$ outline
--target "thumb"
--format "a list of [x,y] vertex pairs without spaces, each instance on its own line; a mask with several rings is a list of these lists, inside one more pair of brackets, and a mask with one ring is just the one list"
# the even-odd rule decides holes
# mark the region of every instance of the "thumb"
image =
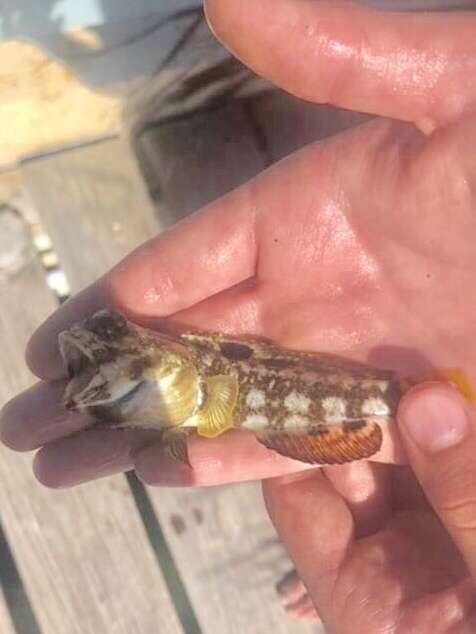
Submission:
[[319,103],[331,103],[345,108],[413,122],[425,132],[455,120],[464,112],[473,109],[476,95],[474,76],[476,42],[474,37],[476,17],[472,12],[432,13],[427,11],[418,13],[379,11],[358,2],[338,0],[206,0],[205,5],[208,21],[216,35],[239,58],[258,73],[300,98]]
[[455,388],[443,383],[427,383],[412,389],[403,399],[399,409],[398,418],[400,430],[410,463],[430,502],[458,547],[474,579],[476,579],[476,413]]

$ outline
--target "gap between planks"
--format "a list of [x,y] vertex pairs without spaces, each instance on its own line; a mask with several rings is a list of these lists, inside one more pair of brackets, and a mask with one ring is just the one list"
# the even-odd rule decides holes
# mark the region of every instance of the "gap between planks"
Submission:
[[[15,583],[11,582],[10,587],[7,589],[1,579],[0,598],[0,631],[5,634],[27,634],[28,628],[32,634],[39,634],[36,628],[36,618],[33,624],[25,623],[23,615],[23,597],[18,598],[18,594],[24,594],[24,589],[22,584]],[[12,568],[12,563],[9,561],[5,562],[5,547],[2,542],[4,541],[4,536],[0,535],[0,578],[4,575],[6,580],[10,581],[11,575],[8,571],[5,576],[5,566]],[[16,572],[16,567],[13,562],[13,569]],[[20,624],[18,626],[18,620],[20,620]],[[13,626],[16,622],[17,627]],[[27,598],[27,606],[29,602]],[[17,575],[14,576],[18,579]]]

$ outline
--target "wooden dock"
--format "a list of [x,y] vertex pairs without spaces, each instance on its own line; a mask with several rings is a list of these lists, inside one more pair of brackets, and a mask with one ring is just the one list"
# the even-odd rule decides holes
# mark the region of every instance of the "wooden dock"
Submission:
[[[309,634],[321,628],[291,621],[280,607],[273,585],[291,566],[263,509],[259,483],[200,489],[146,489],[132,474],[110,477],[69,490],[54,491],[41,487],[31,473],[31,455],[16,454],[0,447],[0,634],[283,634]],[[328,111],[303,104],[297,117],[294,99],[268,94],[257,100],[223,108],[212,117],[196,116],[184,122],[172,122],[145,131],[139,142],[149,170],[155,170],[161,194],[153,206],[127,141],[116,138],[28,160],[22,166],[23,177],[73,293],[78,291],[115,264],[134,247],[180,217],[239,184],[296,147],[355,121],[346,113],[327,126]],[[0,288],[0,405],[33,382],[23,360],[24,345],[35,328],[56,308],[57,300],[46,282],[45,270],[35,258]],[[206,133],[206,143],[196,141]]]

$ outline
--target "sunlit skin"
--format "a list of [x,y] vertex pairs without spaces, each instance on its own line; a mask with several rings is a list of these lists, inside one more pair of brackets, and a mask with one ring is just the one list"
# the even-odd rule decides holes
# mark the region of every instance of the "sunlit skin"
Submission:
[[[476,216],[474,212],[476,184],[476,119],[471,116],[476,96],[476,18],[471,15],[387,14],[334,1],[302,0],[209,0],[205,6],[215,33],[249,66],[300,97],[401,120],[378,119],[298,152],[138,249],[106,276],[61,307],[33,336],[27,351],[28,364],[42,381],[7,405],[3,413],[2,440],[16,450],[40,449],[33,464],[38,478],[50,487],[68,486],[134,467],[144,482],[159,485],[204,485],[271,477],[306,470],[296,482],[276,478],[265,485],[268,510],[330,632],[470,632],[474,593],[465,564],[407,468],[382,463],[415,461],[410,444],[388,436],[378,462],[315,471],[266,450],[249,435],[235,431],[212,441],[193,439],[189,452],[193,470],[169,461],[148,435],[100,430],[79,431],[87,424],[78,415],[65,413],[58,404],[65,376],[56,348],[56,333],[102,306],[114,306],[141,323],[169,328],[178,324],[228,332],[264,335],[285,346],[336,353],[416,376],[431,377],[437,367],[456,368],[476,384],[476,355],[473,338],[476,324]],[[404,611],[408,629],[397,629]],[[437,615],[453,614],[447,623]]]

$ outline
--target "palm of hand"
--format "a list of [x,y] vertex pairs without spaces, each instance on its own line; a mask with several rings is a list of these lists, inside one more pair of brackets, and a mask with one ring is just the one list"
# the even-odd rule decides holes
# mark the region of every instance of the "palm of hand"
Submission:
[[472,282],[476,267],[472,236],[476,237],[476,218],[473,212],[472,176],[465,161],[466,138],[472,134],[473,123],[467,122],[427,140],[411,126],[379,120],[353,130],[321,144],[311,146],[274,167],[240,192],[236,205],[247,205],[257,250],[240,253],[253,269],[253,281],[180,314],[178,318],[204,328],[216,323],[218,327],[262,334],[288,346],[347,354],[416,374],[429,370],[431,365],[460,367],[474,374],[476,362],[467,338],[475,322],[473,306],[476,296]]
[[[468,573],[454,545],[434,514],[429,508],[419,508],[408,511],[396,510],[393,518],[382,530],[355,545],[336,589],[336,598],[340,595],[342,603],[341,617],[346,619],[349,633],[356,621],[364,624],[363,630],[376,632],[399,628],[401,632],[411,631],[412,627],[419,627],[421,631],[429,631],[441,623],[442,615],[449,619],[446,628],[462,617],[461,598],[466,591],[467,607],[476,610],[476,604],[470,597],[472,586]],[[348,601],[349,593],[352,589],[352,602]]]
[[[326,478],[319,474],[286,483],[277,480],[264,483],[265,497],[272,517],[289,542],[293,542],[293,551],[299,565],[314,556],[315,567],[303,566],[308,575],[303,581],[321,608],[326,625],[343,634],[354,632],[456,632],[463,634],[473,631],[476,620],[476,603],[474,597],[474,585],[453,542],[429,505],[408,468],[383,465],[375,465],[369,479],[368,467],[360,465],[326,469]],[[366,493],[356,502],[357,480],[366,482]],[[320,552],[308,553],[310,533]],[[302,514],[305,502],[308,512]],[[375,486],[368,486],[371,478]]]

